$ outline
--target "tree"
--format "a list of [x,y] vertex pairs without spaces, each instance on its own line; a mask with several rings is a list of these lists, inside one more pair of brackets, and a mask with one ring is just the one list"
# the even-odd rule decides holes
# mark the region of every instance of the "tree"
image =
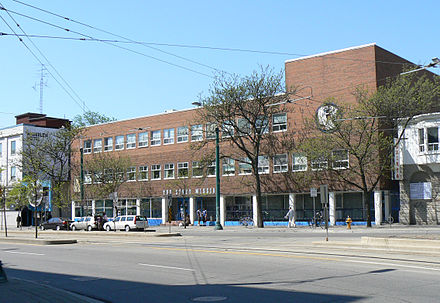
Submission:
[[87,126],[116,121],[116,118],[112,117],[108,117],[104,115],[97,112],[89,111],[84,111],[83,115],[76,115],[73,120],[73,125],[76,127],[82,128]]
[[262,214],[261,179],[258,163],[262,161],[262,155],[270,145],[272,133],[268,131],[271,117],[282,110],[283,106],[271,106],[275,104],[285,104],[289,99],[289,94],[285,93],[282,73],[274,73],[272,69],[261,67],[259,71],[254,71],[251,75],[242,77],[222,74],[217,75],[211,86],[207,97],[202,97],[200,101],[203,106],[199,111],[200,123],[207,124],[207,141],[196,147],[200,149],[206,146],[217,126],[220,130],[223,138],[221,156],[239,161],[245,161],[251,165],[254,188],[257,200],[257,219],[256,226],[263,228]]
[[[309,120],[308,126],[303,131],[303,135],[297,147],[298,151],[304,153],[311,162],[315,180],[331,183],[336,187],[351,186],[363,191],[363,204],[366,211],[367,226],[371,228],[370,196],[381,182],[387,182],[391,173],[393,152],[402,139],[403,132],[414,116],[431,111],[439,104],[440,90],[438,77],[418,77],[414,74],[408,74],[389,81],[375,92],[371,93],[363,89],[358,89],[355,93],[357,104],[345,104],[336,100],[327,100],[327,104],[336,105],[339,110],[338,114],[329,113],[329,126],[318,131],[314,122]],[[400,134],[396,132],[398,123],[402,125],[403,130]]]

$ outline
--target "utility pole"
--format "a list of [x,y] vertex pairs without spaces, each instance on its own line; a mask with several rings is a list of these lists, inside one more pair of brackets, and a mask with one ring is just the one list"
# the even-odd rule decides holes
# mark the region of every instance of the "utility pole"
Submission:
[[80,147],[80,186],[81,204],[81,216],[83,216],[82,209],[83,211],[84,203],[84,179],[83,154],[83,149],[84,148]]
[[218,125],[215,130],[216,136],[216,188],[216,219],[215,230],[222,230],[223,228],[220,222],[220,179],[219,148],[219,130]]

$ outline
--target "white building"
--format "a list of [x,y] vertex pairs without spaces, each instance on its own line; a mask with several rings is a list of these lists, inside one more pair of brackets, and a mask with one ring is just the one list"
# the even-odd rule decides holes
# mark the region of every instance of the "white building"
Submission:
[[[401,200],[400,211],[400,222],[408,224],[440,224],[440,148],[439,144],[440,130],[440,112],[435,113],[423,114],[415,117],[410,123],[406,129],[398,153],[400,157],[402,170],[400,185],[400,196]],[[399,132],[401,132],[401,126]]]

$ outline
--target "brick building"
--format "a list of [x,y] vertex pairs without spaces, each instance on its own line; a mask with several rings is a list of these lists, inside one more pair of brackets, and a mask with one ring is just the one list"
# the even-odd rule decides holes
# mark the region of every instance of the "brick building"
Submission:
[[[172,196],[172,220],[180,220],[183,203],[187,203],[191,222],[196,221],[195,215],[196,209],[207,209],[209,218],[215,218],[215,168],[208,166],[201,172],[199,157],[190,148],[191,143],[204,139],[208,134],[206,126],[197,124],[197,109],[178,110],[172,110],[159,114],[86,127],[82,137],[73,146],[73,163],[79,163],[79,147],[83,148],[85,160],[97,153],[121,154],[130,157],[133,166],[126,172],[129,180],[119,189],[117,201],[107,197],[91,197],[85,185],[85,205],[77,199],[71,204],[74,217],[84,215],[84,207],[88,212],[97,213],[106,212],[108,216],[115,216],[115,206],[121,214],[142,214],[161,222],[168,219],[168,197]],[[389,77],[400,73],[404,65],[411,63],[373,44],[361,46],[285,61],[285,72],[286,86],[301,87],[293,98],[298,100],[290,105],[293,109],[269,118],[271,132],[282,132],[301,127],[303,118],[315,115],[315,111],[330,96],[349,102],[356,102],[352,92],[360,85],[373,91]],[[269,186],[263,189],[263,210],[266,215],[265,221],[278,222],[285,221],[284,216],[290,205],[294,207],[297,221],[305,221],[313,217],[314,209],[321,210],[321,204],[310,197],[310,186],[298,187],[283,181],[282,175],[310,169],[310,162],[285,150],[285,153],[266,159],[262,163],[261,171],[278,182],[277,186]],[[222,224],[235,224],[241,216],[252,216],[256,201],[253,188],[244,182],[249,176],[249,167],[236,161],[228,161],[221,164],[221,182],[220,211]],[[365,212],[362,203],[362,193],[355,189],[335,190],[330,184],[329,201],[331,224],[336,224],[349,215],[355,220],[363,221]],[[373,197],[377,225],[391,214],[397,219],[399,210],[398,185],[395,181],[380,185]],[[92,179],[84,166],[86,184]]]

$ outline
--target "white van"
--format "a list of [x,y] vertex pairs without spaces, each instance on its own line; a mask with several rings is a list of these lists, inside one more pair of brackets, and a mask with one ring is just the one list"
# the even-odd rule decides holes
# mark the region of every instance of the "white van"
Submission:
[[131,215],[125,215],[121,216],[116,217],[111,221],[106,222],[103,227],[106,231],[117,230],[123,230],[127,231],[134,230],[142,230],[149,227],[147,218],[143,216]]
[[75,220],[75,221],[70,224],[70,229],[74,231],[76,230],[80,230],[84,229],[88,231],[90,231],[94,229],[97,229],[97,223],[93,217],[87,216],[89,217],[82,217]]

